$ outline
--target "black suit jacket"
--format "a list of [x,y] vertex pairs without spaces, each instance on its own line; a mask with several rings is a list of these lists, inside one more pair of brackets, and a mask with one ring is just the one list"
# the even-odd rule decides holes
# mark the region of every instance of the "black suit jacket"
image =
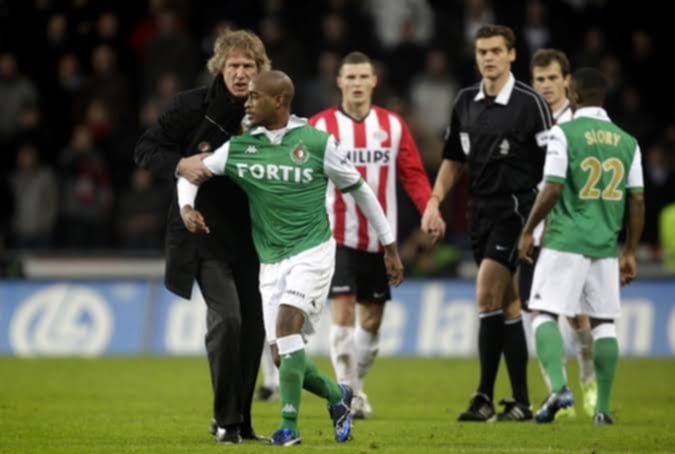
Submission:
[[[181,219],[174,185],[167,223],[165,285],[171,291],[185,298],[190,298],[193,284],[199,261],[204,258],[214,258],[234,262],[245,258],[248,262],[255,253],[252,241],[248,202],[244,192],[227,177],[215,177],[201,185],[195,207],[202,212],[211,233],[207,235],[195,235],[187,231]],[[181,158],[205,151],[214,151],[234,134],[238,133],[244,113],[243,103],[234,99],[225,87],[222,76],[218,76],[210,87],[204,87],[180,93],[173,98],[155,126],[148,129],[137,142],[134,152],[134,160],[138,165],[151,171],[156,177],[175,181],[176,166]]]

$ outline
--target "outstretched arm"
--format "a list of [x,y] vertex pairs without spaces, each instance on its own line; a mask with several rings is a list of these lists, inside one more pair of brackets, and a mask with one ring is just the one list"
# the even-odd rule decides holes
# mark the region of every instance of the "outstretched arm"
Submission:
[[373,227],[377,234],[380,242],[384,246],[385,264],[389,278],[389,284],[393,286],[397,286],[403,281],[403,266],[400,258],[396,241],[385,214],[380,204],[370,186],[366,184],[362,184],[357,188],[350,192],[359,207]]
[[331,136],[326,145],[324,156],[324,171],[327,177],[331,179],[342,192],[351,194],[362,211],[377,233],[380,243],[384,246],[385,264],[389,278],[389,284],[396,287],[403,281],[403,266],[399,256],[396,240],[385,214],[377,198],[371,188],[364,182],[359,173],[348,159],[333,137]]

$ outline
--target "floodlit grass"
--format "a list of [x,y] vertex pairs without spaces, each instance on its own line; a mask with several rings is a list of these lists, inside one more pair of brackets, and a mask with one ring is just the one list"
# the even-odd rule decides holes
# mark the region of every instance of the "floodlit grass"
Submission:
[[[465,408],[476,383],[478,360],[416,359],[383,359],[377,362],[367,383],[367,390],[375,411],[373,419],[356,423],[351,443],[335,444],[324,402],[306,392],[303,397],[300,420],[303,445],[292,448],[295,453],[337,451],[363,453],[394,452],[534,452],[675,452],[675,362],[671,359],[625,359],[620,361],[614,394],[614,414],[617,424],[611,427],[594,427],[580,406],[576,406],[577,418],[558,421],[550,425],[527,423],[459,424],[456,415]],[[238,446],[219,446],[207,432],[210,416],[210,387],[205,358],[16,359],[0,357],[0,452],[62,452],[66,453],[121,452],[268,452],[279,448],[248,442]],[[259,433],[270,435],[278,424],[278,403],[259,403],[254,406],[255,427]],[[530,363],[531,396],[536,406],[546,395],[536,363],[533,359]],[[510,396],[505,370],[502,365],[495,398]],[[573,362],[568,368],[572,389],[579,396],[576,366]],[[329,371],[328,360],[317,361],[323,371]]]

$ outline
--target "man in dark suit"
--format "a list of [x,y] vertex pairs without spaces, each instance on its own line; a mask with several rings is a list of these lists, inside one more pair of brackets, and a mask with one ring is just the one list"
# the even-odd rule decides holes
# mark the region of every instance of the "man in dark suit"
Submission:
[[[174,192],[167,221],[165,286],[172,292],[187,299],[191,298],[193,282],[197,281],[207,306],[207,332],[205,340],[214,395],[213,418],[210,430],[221,443],[238,443],[243,439],[255,439],[250,413],[252,399],[264,338],[261,301],[258,286],[259,263],[252,242],[247,198],[243,192],[228,179],[213,179],[204,183],[195,204],[210,220],[211,233],[207,235],[189,234],[181,220]],[[240,133],[249,81],[257,74],[270,68],[270,62],[261,39],[251,32],[225,30],[215,41],[214,54],[208,63],[208,69],[216,77],[212,85],[180,93],[174,97],[155,125],[144,133],[135,147],[135,161],[159,178],[173,179],[181,175],[194,183],[200,183],[210,176],[201,164],[203,155],[216,149],[233,135]]]

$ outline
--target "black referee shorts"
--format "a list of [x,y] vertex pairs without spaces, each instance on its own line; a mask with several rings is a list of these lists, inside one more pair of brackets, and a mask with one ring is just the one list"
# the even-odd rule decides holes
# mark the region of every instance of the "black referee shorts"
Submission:
[[517,250],[517,245],[520,234],[536,196],[535,192],[517,196],[472,199],[469,208],[470,234],[474,260],[479,266],[484,258],[492,259],[506,266],[512,273],[516,271],[518,257]]
[[329,298],[355,295],[358,302],[377,303],[382,304],[391,299],[391,293],[384,261],[384,254],[362,251],[337,244],[335,271],[329,293]]

